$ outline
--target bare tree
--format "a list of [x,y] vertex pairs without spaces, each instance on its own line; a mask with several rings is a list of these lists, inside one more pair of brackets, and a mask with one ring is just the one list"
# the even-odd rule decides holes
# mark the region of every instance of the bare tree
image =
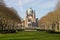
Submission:
[[0,0],[0,5],[5,5],[4,0]]
[[58,0],[58,1],[56,5],[56,9],[60,9],[60,0]]

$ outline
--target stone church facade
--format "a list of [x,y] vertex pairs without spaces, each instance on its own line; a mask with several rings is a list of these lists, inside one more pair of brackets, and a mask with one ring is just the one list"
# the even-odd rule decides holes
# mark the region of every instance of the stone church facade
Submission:
[[26,16],[23,21],[22,23],[23,27],[37,27],[37,20],[39,19],[36,18],[35,11],[31,8],[29,8],[26,12]]

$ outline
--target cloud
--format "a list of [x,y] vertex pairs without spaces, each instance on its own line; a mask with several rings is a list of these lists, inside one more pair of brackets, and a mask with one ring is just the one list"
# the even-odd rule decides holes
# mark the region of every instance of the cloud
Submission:
[[20,10],[22,13],[23,7],[24,5],[34,1],[35,0],[19,0],[18,5],[19,7],[20,5]]
[[42,5],[38,7],[45,9],[43,8],[48,8],[55,7],[56,3],[55,5],[56,2],[46,2],[48,3],[40,4]]
[[31,0],[21,0],[25,2],[22,2],[25,4],[33,1]]
[[[35,9],[36,12],[39,13],[39,15],[37,14],[36,16],[38,15],[38,17],[40,17],[40,15],[42,16],[42,14],[45,15],[46,13],[49,12],[50,10],[53,9],[55,6],[56,5],[56,0],[6,0],[6,2],[8,6],[12,6],[16,8],[16,10],[18,10],[20,14],[21,13],[20,16],[22,16],[23,17],[24,14],[25,14],[25,10],[28,9],[29,7],[32,7],[33,9]],[[17,9],[18,8],[18,9]],[[40,14],[41,13],[41,14]]]
[[44,8],[42,9],[47,8],[54,7],[56,5],[57,1],[55,0],[47,0],[43,1],[45,0],[39,1],[37,0],[37,3],[36,1],[31,4],[33,6],[37,6],[39,8]]
[[19,0],[18,4],[20,8],[20,11],[24,10],[23,9],[22,4],[23,6],[22,1],[23,0]]
[[16,4],[15,1],[17,0],[13,0],[7,1],[9,0],[4,0],[6,4],[8,7],[12,7],[14,3],[15,4]]

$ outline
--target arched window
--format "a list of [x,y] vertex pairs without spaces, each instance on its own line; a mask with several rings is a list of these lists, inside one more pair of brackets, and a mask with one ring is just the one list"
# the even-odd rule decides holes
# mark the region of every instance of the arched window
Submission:
[[31,19],[28,19],[28,22],[31,22]]
[[29,27],[33,25],[29,24],[28,24]]

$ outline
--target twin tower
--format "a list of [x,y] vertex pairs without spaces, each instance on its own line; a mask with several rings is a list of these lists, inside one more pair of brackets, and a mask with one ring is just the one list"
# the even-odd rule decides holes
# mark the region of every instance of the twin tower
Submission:
[[26,16],[22,23],[23,26],[26,27],[37,27],[37,19],[35,15],[35,11],[31,8],[29,8],[26,12]]

